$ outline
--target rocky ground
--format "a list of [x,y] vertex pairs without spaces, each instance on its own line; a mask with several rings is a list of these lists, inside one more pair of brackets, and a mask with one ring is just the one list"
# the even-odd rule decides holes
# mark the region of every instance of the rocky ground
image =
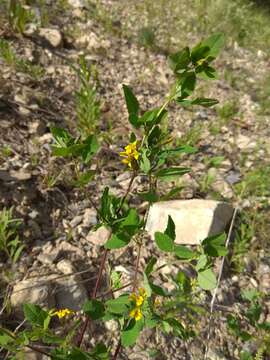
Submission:
[[[126,20],[126,8],[120,7],[114,22],[94,15],[95,5],[84,5],[79,1],[69,1],[61,11],[60,5],[53,6],[46,26],[30,23],[23,36],[12,32],[3,17],[1,21],[0,37],[9,43],[17,57],[29,62],[29,69],[15,67],[0,56],[0,208],[13,206],[15,216],[21,219],[20,238],[26,246],[19,261],[8,270],[4,258],[0,258],[1,280],[1,323],[14,329],[20,323],[21,305],[25,302],[36,302],[47,307],[69,307],[77,311],[91,293],[100,259],[100,250],[107,233],[102,229],[94,236],[92,230],[97,221],[96,211],[91,205],[92,201],[96,203],[105,185],[109,185],[116,194],[124,194],[130,177],[119,160],[118,153],[127,142],[129,128],[122,90],[122,83],[131,85],[144,110],[160,104],[168,91],[172,75],[167,65],[166,52],[159,49],[144,48],[137,43]],[[269,58],[262,48],[255,53],[234,44],[224,51],[217,63],[221,78],[209,86],[201,85],[200,92],[219,99],[220,105],[214,110],[197,109],[189,111],[175,107],[171,108],[168,125],[178,144],[186,142],[199,148],[199,153],[183,159],[184,165],[191,166],[192,174],[184,176],[184,188],[177,198],[198,198],[226,200],[241,211],[260,212],[262,217],[258,220],[261,232],[256,228],[244,255],[244,269],[241,274],[227,269],[217,297],[218,303],[226,307],[238,307],[240,301],[239,290],[251,286],[268,293],[270,289],[269,241],[267,237],[269,226],[265,220],[270,204],[269,192],[270,116],[260,112],[260,104],[256,99],[256,88],[270,68]],[[76,115],[74,103],[74,92],[79,86],[77,75],[70,65],[77,64],[81,53],[97,68],[99,82],[98,93],[101,103],[101,118],[98,126],[103,135],[102,153],[97,184],[89,185],[87,195],[70,186],[68,163],[51,156],[52,136],[49,129],[51,125],[66,127],[76,133]],[[149,342],[154,349],[157,345],[167,359],[191,359],[200,357],[200,342],[186,344],[150,333],[142,338],[134,351],[122,359],[148,359],[145,348]],[[238,349],[228,337],[223,337],[225,313],[221,313],[221,323],[215,330],[211,359],[223,359],[216,350],[225,349],[226,358],[239,359]],[[110,263],[129,280],[132,276],[136,252],[129,249],[123,253],[118,251]],[[150,244],[142,253],[142,266],[154,249]],[[130,200],[144,212],[146,208],[133,195]],[[116,11],[114,3],[106,0],[102,2],[111,12]],[[14,309],[11,313],[4,308],[8,297]],[[138,179],[135,188],[144,188],[144,179]],[[249,176],[255,169],[261,177],[254,179]],[[219,157],[219,166],[213,166],[212,157]],[[109,332],[113,334],[116,330],[113,323],[108,325]],[[265,304],[266,317],[270,307],[269,298]],[[43,19],[39,9],[34,7],[35,13]]]

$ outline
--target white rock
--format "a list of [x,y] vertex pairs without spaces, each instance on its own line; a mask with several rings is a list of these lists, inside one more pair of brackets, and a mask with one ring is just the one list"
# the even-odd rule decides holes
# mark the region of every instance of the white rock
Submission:
[[240,150],[247,149],[254,149],[256,146],[256,142],[252,141],[250,137],[240,134],[239,134],[236,140],[236,143],[238,147]]
[[23,280],[18,283],[14,285],[10,300],[11,300],[11,305],[21,310],[24,303],[30,303],[39,305],[44,307],[49,308],[53,307],[55,303],[54,298],[52,295],[52,290],[50,282],[49,283],[48,278],[41,277],[39,278],[31,278]]
[[111,231],[105,227],[103,226],[94,231],[90,231],[86,238],[87,240],[96,245],[103,246],[107,240],[108,240],[111,234]]
[[60,31],[56,29],[44,28],[40,28],[39,33],[39,35],[49,42],[51,46],[56,47],[60,46],[60,45],[62,41],[62,37]]
[[160,231],[164,231],[166,228],[169,214],[171,216],[175,224],[176,229],[176,238],[175,242],[179,244],[200,244],[201,241],[210,235],[217,234],[224,231],[232,216],[233,208],[228,204],[212,200],[191,199],[193,200],[176,200],[156,203],[151,206],[147,220],[146,229],[152,238],[153,240],[155,232]]
[[83,8],[85,6],[85,2],[82,0],[68,0],[68,4],[74,8]]

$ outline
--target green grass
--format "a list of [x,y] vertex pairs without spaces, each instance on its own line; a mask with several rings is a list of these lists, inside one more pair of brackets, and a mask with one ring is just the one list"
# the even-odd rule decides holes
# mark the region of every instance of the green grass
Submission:
[[97,128],[100,117],[100,103],[98,99],[97,93],[98,77],[97,71],[94,65],[88,65],[84,57],[80,57],[80,68],[78,72],[80,83],[80,88],[75,93],[75,106],[77,117],[77,127],[82,137],[85,138],[95,132]]
[[28,74],[32,79],[36,80],[40,80],[40,79],[44,74],[45,73],[44,68],[39,65],[33,64],[28,60],[23,59],[18,57],[12,47],[12,43],[8,42],[7,40],[1,39],[0,40],[0,57],[4,60],[6,64],[15,70],[16,72],[20,72]]
[[8,209],[4,208],[0,213],[0,254],[1,252],[15,264],[20,256],[22,251],[25,246],[21,242],[17,234],[18,225],[22,222],[18,219],[13,218],[13,208]]
[[121,19],[122,27],[129,35],[136,37],[140,34],[140,30],[146,28],[151,30],[151,38],[155,38],[160,46],[167,49],[178,48],[184,44],[192,42],[196,39],[206,36],[215,32],[224,32],[227,37],[227,46],[233,45],[235,41],[241,46],[255,50],[262,49],[269,52],[270,46],[270,38],[269,13],[266,9],[257,6],[254,2],[247,0],[196,0],[192,1],[166,0],[140,0],[132,2],[125,0],[120,0],[105,8],[97,1],[90,1],[95,4],[96,13],[100,13],[107,23],[114,20],[115,14],[119,14],[128,12],[129,16],[126,16]]

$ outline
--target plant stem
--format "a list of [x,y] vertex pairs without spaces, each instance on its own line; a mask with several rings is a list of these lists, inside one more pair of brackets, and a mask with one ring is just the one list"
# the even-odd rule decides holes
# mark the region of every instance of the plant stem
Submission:
[[[25,347],[30,349],[41,354],[45,355],[50,358],[52,358],[52,357],[49,353],[45,351],[35,347],[36,346],[29,345],[25,345]],[[16,336],[15,336],[10,332],[8,331],[4,328],[0,327],[1,332],[2,331],[9,336],[15,340],[16,340]]]
[[[92,299],[95,299],[97,294],[97,293],[100,283],[102,275],[105,265],[107,257],[107,255],[109,251],[108,249],[105,249],[102,259],[97,278],[92,296]],[[90,320],[88,316],[83,325],[82,330],[77,343],[77,346],[80,347],[82,343],[84,335]]]
[[133,182],[137,175],[138,174],[134,171],[132,174],[132,176],[128,185],[128,187],[123,197],[122,197],[120,205],[117,211],[117,213],[118,215],[121,210],[123,205],[131,189]]
[[118,355],[121,348],[121,340],[119,340],[117,347],[113,356],[112,360],[116,360]]

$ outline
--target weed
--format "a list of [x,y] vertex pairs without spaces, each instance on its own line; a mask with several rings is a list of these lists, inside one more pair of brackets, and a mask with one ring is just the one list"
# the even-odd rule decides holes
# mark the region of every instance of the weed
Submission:
[[33,15],[29,9],[24,5],[22,1],[18,0],[10,0],[8,10],[9,23],[13,30],[22,33],[24,32],[26,25],[29,22],[33,19]]
[[234,100],[226,102],[222,107],[217,107],[217,112],[220,118],[225,120],[226,121],[230,120],[230,119],[238,113],[239,109],[238,102],[235,100]]
[[16,56],[14,52],[11,47],[9,42],[3,39],[0,39],[0,55],[9,67],[10,66],[14,66],[14,65],[16,62]]
[[139,45],[148,48],[155,48],[155,44],[156,40],[154,30],[150,27],[144,27],[140,29],[138,33],[138,41]]
[[13,153],[12,149],[7,145],[6,146],[2,146],[0,149],[0,159],[1,157],[4,158],[9,158]]
[[84,57],[80,57],[80,68],[77,72],[79,76],[80,82],[80,86],[79,90],[75,92],[75,97],[76,111],[78,122],[78,129],[81,135],[86,138],[89,135],[93,134],[96,130],[100,116],[100,103],[97,97],[97,93],[98,77],[97,71],[94,65],[88,65],[86,60]]
[[255,221],[256,221],[255,217],[250,215],[252,214],[247,211],[242,211],[239,221],[241,221],[237,229],[235,239],[233,243],[232,255],[231,262],[236,272],[242,273],[245,268],[244,256],[247,255],[250,248],[251,241],[255,234]]
[[39,79],[43,76],[45,71],[44,70],[41,66],[33,64],[28,60],[23,59],[17,57],[9,42],[5,40],[1,39],[0,40],[0,55],[6,63],[9,66],[13,68],[18,72],[26,73],[30,76],[35,80]]
[[8,209],[4,208],[0,213],[0,251],[4,252],[8,258],[13,262],[11,263],[16,263],[21,254],[21,253],[25,246],[21,242],[17,234],[17,229],[21,222],[19,219],[12,218],[13,208]]

